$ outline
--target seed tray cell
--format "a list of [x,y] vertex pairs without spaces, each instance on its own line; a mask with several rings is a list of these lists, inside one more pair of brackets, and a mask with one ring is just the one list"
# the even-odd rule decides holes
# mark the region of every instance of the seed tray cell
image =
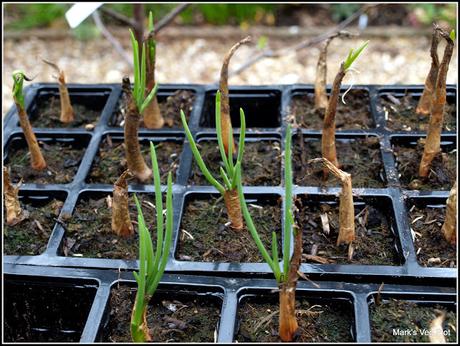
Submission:
[[96,294],[98,284],[96,280],[85,280],[81,279],[71,280],[56,279],[44,277],[34,277],[11,275],[6,275],[4,283],[5,317],[4,315],[5,341],[10,342],[79,342]]
[[[357,131],[361,130],[366,131],[375,129],[377,123],[371,111],[370,90],[367,86],[356,86],[349,90],[348,86],[343,86],[340,93],[336,116],[336,132],[349,131]],[[296,120],[300,127],[304,129],[320,131],[322,128],[323,111],[314,109],[314,87],[308,88],[293,88],[290,97],[288,116]],[[328,86],[327,91],[328,97],[331,91]],[[346,101],[343,104],[342,100]]]
[[[240,128],[240,108],[244,110],[247,128],[276,128],[281,126],[281,90],[262,88],[258,90],[255,88],[230,88],[229,93],[230,111],[230,115],[233,127]],[[216,90],[210,90],[206,92],[202,115],[200,122],[200,126],[207,128],[215,128],[215,102]]]
[[[180,115],[179,110],[172,109],[172,107],[182,108],[188,120],[191,116],[191,114],[195,112],[197,94],[196,90],[193,86],[182,88],[181,86],[167,85],[160,85],[157,94],[157,100],[162,111],[168,113],[164,116],[170,120],[170,124],[167,120],[163,129],[156,130],[154,131],[173,130],[177,130],[183,128],[180,124]],[[115,128],[123,127],[123,120],[125,109],[125,94],[122,92],[111,115],[108,125]],[[144,127],[142,122],[139,128],[148,131],[150,130]],[[189,100],[186,99],[189,95],[193,98]],[[192,126],[192,125],[189,119],[189,125]]]
[[[378,92],[377,110],[379,114],[383,115],[385,122],[384,126],[390,131],[420,132],[426,132],[428,128],[428,116],[424,115],[415,116],[415,110],[416,106],[423,92],[423,87],[407,87],[402,86],[393,88],[381,88]],[[456,133],[456,99],[457,93],[455,87],[447,87],[446,93],[447,109],[445,116],[443,130],[447,132]],[[410,123],[406,120],[404,119],[410,119]]]
[[78,170],[84,159],[85,152],[91,139],[91,135],[87,134],[70,134],[44,133],[36,132],[37,140],[41,148],[45,161],[47,161],[47,168],[41,172],[34,172],[30,169],[21,170],[25,166],[30,165],[30,155],[28,151],[26,140],[21,132],[16,132],[11,135],[4,152],[4,164],[11,168],[10,175],[12,182],[18,182],[22,177],[25,184],[69,184],[78,179]]
[[456,304],[455,297],[448,295],[436,295],[428,293],[417,294],[391,293],[371,293],[368,298],[370,322],[371,338],[372,342],[430,342],[429,335],[431,321],[442,313],[445,313],[445,320],[443,324],[443,331],[447,342],[455,342],[457,325],[456,320]]
[[[70,101],[74,106],[76,121],[70,125],[66,126],[59,121],[60,111],[59,89],[55,88],[43,88],[36,94],[35,99],[31,105],[27,110],[31,123],[34,128],[58,127],[84,127],[88,124],[96,125],[111,93],[111,89],[95,89],[69,88]],[[18,122],[15,126],[20,126]],[[36,124],[42,124],[39,126]]]

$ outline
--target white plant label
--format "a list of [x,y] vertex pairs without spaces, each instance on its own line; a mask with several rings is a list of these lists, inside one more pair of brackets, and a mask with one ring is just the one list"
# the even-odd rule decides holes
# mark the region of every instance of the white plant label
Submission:
[[65,16],[70,26],[73,30],[75,28],[103,4],[102,2],[95,2],[91,3],[89,2],[87,3],[77,3],[72,6],[65,14]]

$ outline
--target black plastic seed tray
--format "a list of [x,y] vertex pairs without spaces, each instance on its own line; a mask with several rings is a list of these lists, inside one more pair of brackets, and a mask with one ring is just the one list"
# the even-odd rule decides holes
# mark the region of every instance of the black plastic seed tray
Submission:
[[[382,280],[398,283],[408,283],[415,279],[423,279],[425,283],[453,285],[457,276],[456,268],[423,267],[417,261],[417,251],[414,247],[407,207],[415,199],[434,199],[438,205],[443,205],[448,196],[449,190],[407,190],[401,185],[393,151],[393,144],[405,143],[410,146],[427,133],[410,131],[390,131],[386,125],[385,115],[379,104],[381,95],[392,91],[399,98],[408,90],[415,97],[422,95],[423,85],[395,86],[357,85],[353,89],[365,91],[370,119],[368,128],[337,130],[336,140],[347,145],[358,138],[376,137],[381,161],[380,177],[381,187],[354,187],[355,203],[358,211],[364,205],[371,205],[383,210],[392,236],[393,263],[383,265],[357,264],[327,264],[303,263],[300,270],[313,278],[350,281],[360,280],[376,282]],[[92,195],[104,196],[112,193],[111,183],[91,183],[88,177],[98,155],[101,143],[108,135],[114,141],[123,141],[123,128],[114,125],[113,119],[118,108],[122,92],[119,84],[84,85],[70,84],[69,89],[72,102],[97,105],[100,110],[99,118],[92,128],[34,128],[38,139],[44,143],[65,142],[84,151],[69,182],[61,184],[37,184],[25,181],[21,187],[20,194],[24,198],[31,196],[47,197],[60,196],[64,202],[59,217],[55,221],[46,249],[38,255],[4,255],[4,264],[41,266],[54,267],[64,267],[124,270],[137,270],[137,262],[133,260],[98,258],[85,258],[66,255],[64,249],[67,231],[67,222],[74,214],[79,202]],[[166,271],[185,274],[271,277],[269,266],[263,263],[205,262],[180,259],[177,252],[179,239],[181,235],[181,219],[188,201],[219,196],[210,185],[190,185],[190,177],[194,164],[193,156],[182,128],[165,128],[158,130],[139,129],[139,137],[144,144],[151,140],[157,143],[171,141],[183,146],[176,158],[177,165],[173,188],[174,210],[174,240]],[[295,95],[312,94],[314,90],[312,85],[286,85],[234,87],[230,88],[231,115],[237,136],[239,132],[239,107],[244,108],[247,121],[247,143],[269,140],[279,144],[280,154],[284,151],[287,120],[290,116],[292,99]],[[160,102],[178,90],[190,90],[194,95],[193,108],[190,113],[189,123],[193,135],[198,141],[215,140],[214,107],[215,85],[160,85],[159,92]],[[267,186],[244,186],[244,192],[249,202],[256,203],[266,200],[277,200],[281,211],[284,207],[284,155],[279,155],[279,184]],[[16,149],[25,146],[15,107],[11,107],[4,120],[4,164],[8,164]],[[337,203],[340,187],[294,184],[294,195],[306,201]],[[32,84],[26,90],[26,107],[32,119],[37,111],[37,102],[57,93],[57,84]],[[322,131],[303,128],[293,132],[293,146],[297,145],[301,130],[305,141],[319,141]],[[448,150],[456,149],[456,131],[447,131],[442,133],[442,145]],[[129,190],[140,194],[153,193],[154,187],[151,181],[147,184],[130,184]],[[456,86],[452,85],[448,87],[449,101],[454,102],[456,95]]]
[[[5,309],[5,341],[12,341],[22,320],[29,320],[28,330],[35,340],[56,341],[62,340],[86,342],[108,341],[113,328],[110,322],[113,317],[113,311],[120,306],[111,306],[111,295],[121,287],[136,287],[132,272],[78,268],[60,268],[5,264],[4,269],[5,303],[12,309]],[[340,308],[339,315],[347,321],[346,337],[352,342],[369,342],[373,340],[370,308],[379,295],[382,303],[391,298],[424,306],[442,305],[447,311],[456,311],[456,292],[454,287],[421,285],[395,284],[385,284],[382,288],[380,283],[363,283],[301,280],[296,291],[296,301],[305,300],[312,306],[316,304],[329,307],[333,311]],[[276,281],[272,279],[236,279],[231,277],[172,274],[165,274],[157,292],[151,303],[166,299],[170,303],[184,298],[201,300],[218,311],[210,327],[215,331],[210,337],[210,342],[231,343],[238,339],[241,329],[241,309],[248,300],[253,308],[258,304],[270,301],[276,302],[278,297]],[[53,304],[49,304],[49,295],[53,294]],[[74,305],[78,302],[78,308]]]

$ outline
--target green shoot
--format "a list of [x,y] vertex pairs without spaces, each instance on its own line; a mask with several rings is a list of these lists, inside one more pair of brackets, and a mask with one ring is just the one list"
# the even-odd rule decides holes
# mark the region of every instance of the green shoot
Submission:
[[[147,41],[147,52],[149,59],[150,62],[153,62],[155,59],[156,42],[154,38],[149,34]],[[153,16],[152,12],[150,10],[149,14],[148,25],[148,31],[153,34],[154,27]]]
[[151,32],[154,30],[153,14],[152,11],[149,11],[148,26],[148,31]]
[[20,124],[29,149],[32,169],[39,171],[45,169],[47,165],[30,122],[29,118],[26,112],[23,89],[24,80],[29,81],[33,80],[27,77],[23,71],[19,70],[15,70],[12,75],[14,83],[12,89],[13,97],[16,107]]
[[360,47],[355,50],[353,49],[351,49],[345,61],[344,62],[344,69],[345,71],[349,69],[353,63],[367,46],[369,42],[370,41],[365,41]]
[[[278,258],[278,254],[277,237],[275,232],[272,233],[272,243],[271,247],[272,257],[263,244],[256,229],[245,200],[241,184],[238,185],[238,192],[244,218],[247,226],[262,256],[273,272],[276,280],[278,283],[287,282],[288,278],[289,268],[290,249],[291,245],[294,221],[292,214],[292,176],[291,129],[290,124],[288,125],[286,137],[285,162],[285,205],[284,218],[285,222],[284,235],[283,258],[283,270],[281,271]],[[238,171],[239,176],[241,173],[241,167],[239,167]]]
[[219,171],[222,181],[221,183],[213,177],[206,165],[199,152],[190,130],[186,121],[184,112],[181,109],[181,117],[185,132],[195,159],[201,171],[210,184],[214,186],[219,192],[223,196],[231,228],[235,230],[242,230],[244,225],[238,194],[237,187],[240,183],[241,177],[238,173],[241,168],[244,150],[245,132],[245,116],[244,111],[240,108],[240,118],[241,124],[239,142],[239,147],[236,162],[233,159],[233,145],[228,145],[228,151],[226,152],[224,146],[223,136],[227,136],[228,142],[232,144],[233,132],[231,125],[228,129],[228,133],[223,133],[221,119],[221,91],[216,92],[216,107],[215,111],[216,119],[216,130],[219,149],[224,166]]
[[[132,47],[133,49],[134,80],[133,96],[138,109],[139,113],[142,114],[144,110],[149,104],[152,100],[156,93],[159,86],[156,84],[149,94],[145,98],[146,82],[146,48],[145,43],[142,43],[141,62],[139,67],[139,44],[136,39],[131,29],[130,30]],[[151,49],[156,49],[149,44],[149,54],[151,54]]]
[[244,152],[245,130],[246,126],[245,121],[245,116],[244,111],[240,108],[240,119],[241,123],[240,132],[238,153],[236,161],[235,163],[233,159],[233,149],[230,145],[226,154],[223,143],[223,135],[227,135],[230,139],[233,135],[231,128],[228,134],[223,134],[221,126],[221,111],[220,113],[221,95],[219,90],[216,94],[216,106],[215,110],[216,118],[216,128],[218,144],[222,160],[224,164],[224,168],[221,167],[220,172],[222,183],[216,180],[212,175],[203,160],[199,152],[190,130],[186,121],[184,112],[181,109],[181,117],[185,132],[195,159],[201,171],[210,184],[214,186],[222,195],[227,191],[235,189],[237,186],[240,178],[237,173],[239,167],[241,166]]
[[12,75],[13,79],[14,82],[12,91],[15,102],[19,104],[23,109],[25,108],[24,103],[23,84],[24,80],[28,81],[32,80],[26,77],[24,72],[21,70],[15,70]]
[[456,34],[454,28],[452,31],[451,29],[450,35],[449,35],[452,41],[454,41],[456,37]]
[[136,195],[134,197],[138,213],[139,239],[139,272],[134,274],[138,287],[134,309],[131,321],[131,333],[133,341],[138,342],[144,342],[150,340],[148,329],[144,318],[149,301],[155,292],[158,286],[166,266],[172,241],[173,221],[172,190],[172,175],[169,171],[167,181],[166,206],[166,227],[164,227],[163,216],[163,204],[162,200],[160,176],[156,154],[152,141],[150,145],[155,190],[157,231],[156,244],[156,250],[153,249],[153,244],[150,233],[145,223],[142,208]]

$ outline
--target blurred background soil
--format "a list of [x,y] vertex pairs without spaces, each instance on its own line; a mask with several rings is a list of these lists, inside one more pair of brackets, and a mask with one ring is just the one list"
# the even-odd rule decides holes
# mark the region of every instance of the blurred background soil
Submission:
[[[202,4],[190,6],[158,35],[156,75],[158,83],[217,83],[223,57],[231,46],[240,39],[251,33],[253,44],[241,47],[232,59],[230,68],[235,69],[263,50],[283,48],[316,36],[333,27],[356,11],[361,5],[352,4],[288,5],[275,4],[259,5]],[[25,5],[21,4],[4,4],[4,18],[2,110],[4,114],[12,105],[11,89],[12,85],[11,73],[16,69],[23,69],[28,76],[35,77],[34,82],[54,82],[53,73],[50,67],[41,62],[41,58],[56,62],[66,73],[68,83],[119,83],[124,75],[131,75],[131,67],[101,34],[90,17],[75,31],[70,30],[63,16],[70,5],[46,4]],[[456,28],[456,4],[425,4],[411,5],[385,4],[371,10],[367,18],[367,27],[361,31],[361,36],[350,39],[332,41],[328,51],[328,84],[332,81],[341,61],[345,58],[351,48],[355,48],[364,40],[370,39],[369,47],[355,65],[356,72],[346,76],[345,84],[423,84],[431,62],[429,52],[431,37],[431,22],[436,21],[445,28]],[[298,51],[293,51],[281,57],[263,59],[229,80],[230,85],[313,83],[318,55],[318,45]],[[105,15],[100,15],[108,29],[117,38],[130,57],[130,44],[128,27]],[[156,21],[170,11],[174,4],[161,5],[145,5],[145,11],[154,10]],[[447,83],[457,84],[457,48],[450,64]],[[132,16],[132,5],[120,4],[105,5],[128,16]],[[346,29],[351,32],[359,32],[355,22]],[[438,53],[442,55],[443,43]]]

